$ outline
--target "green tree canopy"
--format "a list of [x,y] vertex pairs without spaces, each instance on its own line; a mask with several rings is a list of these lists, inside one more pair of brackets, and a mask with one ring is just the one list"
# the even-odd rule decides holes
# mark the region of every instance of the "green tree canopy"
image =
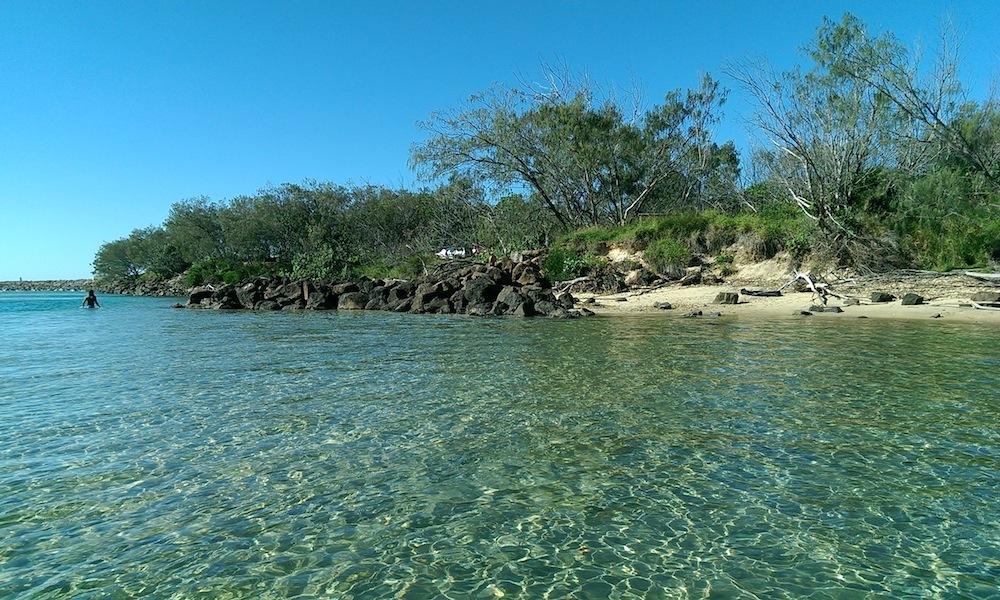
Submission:
[[600,101],[586,84],[577,84],[565,78],[545,90],[496,87],[473,97],[467,107],[436,114],[420,125],[431,134],[427,141],[412,148],[411,164],[431,180],[447,174],[459,174],[489,186],[499,195],[518,190],[531,194],[565,227],[597,224],[622,224],[633,220],[652,199],[678,195],[681,201],[690,201],[705,191],[702,185],[725,161],[711,158],[720,151],[711,141],[710,129],[717,121],[727,93],[707,75],[699,89],[667,93],[664,103],[645,113],[628,114],[613,98]]

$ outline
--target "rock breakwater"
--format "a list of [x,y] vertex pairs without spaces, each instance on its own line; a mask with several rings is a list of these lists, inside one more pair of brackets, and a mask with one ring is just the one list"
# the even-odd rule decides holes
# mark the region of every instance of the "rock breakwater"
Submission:
[[69,292],[79,291],[84,292],[90,289],[97,289],[93,279],[76,279],[74,280],[49,280],[27,281],[6,281],[0,282],[0,291],[71,291]]
[[539,265],[540,257],[536,256],[520,261],[506,260],[496,265],[451,260],[438,266],[432,274],[413,280],[358,278],[352,281],[331,284],[283,278],[257,278],[230,285],[192,289],[186,308],[245,310],[364,310],[408,313],[461,314],[481,316],[542,316],[569,318],[593,315],[590,310],[575,307],[575,299],[568,293],[557,294],[542,273]]
[[183,279],[179,277],[167,281],[127,280],[102,281],[97,289],[102,292],[126,295],[154,297],[184,297],[190,293],[191,288],[183,283]]

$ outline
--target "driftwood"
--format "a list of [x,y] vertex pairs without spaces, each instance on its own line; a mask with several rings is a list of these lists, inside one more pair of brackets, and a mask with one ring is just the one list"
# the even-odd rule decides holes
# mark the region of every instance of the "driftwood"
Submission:
[[827,296],[833,296],[837,298],[843,299],[843,296],[834,292],[829,284],[813,276],[809,273],[801,272],[796,272],[795,276],[775,291],[779,292],[799,280],[804,281],[809,289],[817,296],[824,306],[827,301]]
[[553,286],[554,291],[558,292],[562,292],[567,290],[577,283],[581,283],[586,281],[590,281],[590,277],[584,276],[570,280],[556,283]]
[[968,272],[964,272],[965,275],[979,280],[993,282],[1000,282],[1000,274],[996,273],[988,273]]
[[1000,311],[1000,304],[996,303],[983,303],[971,302],[972,306],[977,309],[984,310],[996,310]]
[[779,297],[782,295],[780,290],[749,290],[744,288],[740,290],[740,294],[747,296],[762,297]]

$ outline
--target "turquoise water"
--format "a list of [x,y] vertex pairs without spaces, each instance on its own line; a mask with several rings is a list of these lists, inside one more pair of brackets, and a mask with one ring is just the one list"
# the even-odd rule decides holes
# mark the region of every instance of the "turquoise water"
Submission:
[[939,322],[631,318],[555,321],[357,313],[233,313],[169,309],[173,300],[101,296],[102,310],[80,310],[81,294],[0,292],[0,598],[545,598],[738,598],[997,597],[1000,574],[1000,335],[994,328]]

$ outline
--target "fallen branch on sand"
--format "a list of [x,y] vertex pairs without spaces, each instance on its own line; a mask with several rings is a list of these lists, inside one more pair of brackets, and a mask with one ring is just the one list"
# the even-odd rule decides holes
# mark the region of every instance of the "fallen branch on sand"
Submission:
[[759,297],[779,297],[782,295],[780,290],[749,290],[744,288],[740,290],[740,295]]
[[827,283],[809,273],[801,272],[796,272],[795,276],[775,291],[779,292],[800,279],[805,282],[807,286],[820,300],[824,306],[827,302],[827,295],[842,299],[845,297],[832,291],[831,286]]
[[989,310],[1000,311],[1000,305],[996,306],[988,305],[986,304],[997,304],[995,303],[983,303],[971,302],[972,306],[977,309],[985,310]]
[[967,276],[984,281],[995,282],[1000,282],[1000,273],[990,273],[968,272],[963,273]]
[[574,279],[557,283],[553,285],[553,289],[557,292],[562,292],[567,290],[577,283],[585,282],[590,280],[590,278],[586,276],[578,277]]

